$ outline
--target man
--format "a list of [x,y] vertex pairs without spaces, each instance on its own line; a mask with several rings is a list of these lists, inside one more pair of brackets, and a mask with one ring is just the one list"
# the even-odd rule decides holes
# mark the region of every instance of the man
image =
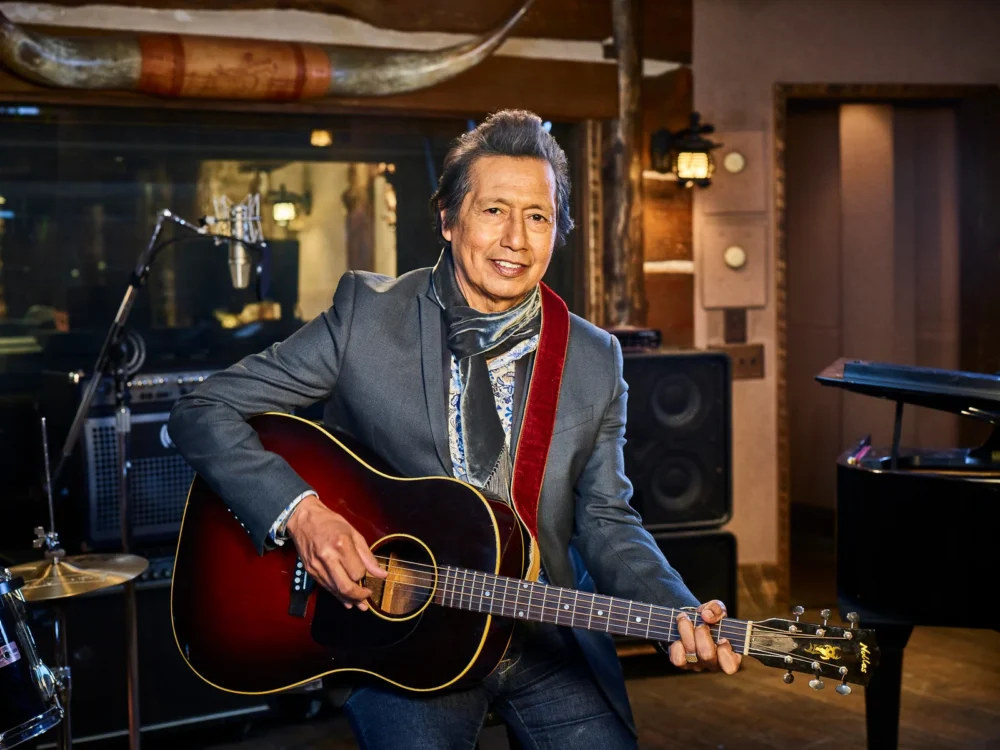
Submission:
[[[169,424],[172,437],[189,462],[229,504],[262,552],[290,537],[309,572],[348,608],[366,609],[370,591],[357,583],[367,574],[384,577],[361,534],[323,502],[281,458],[264,451],[245,419],[259,412],[296,408],[327,398],[324,418],[377,452],[405,476],[450,475],[469,482],[509,503],[529,383],[536,368],[542,311],[540,284],[555,248],[571,229],[567,157],[534,114],[503,110],[460,138],[448,154],[433,205],[444,249],[436,268],[416,270],[395,280],[353,271],[342,277],[331,308],[287,340],[212,377],[176,405]],[[544,465],[544,481],[537,504],[537,528],[543,578],[561,586],[577,587],[588,575],[600,593],[677,607],[696,607],[710,624],[726,615],[721,601],[700,605],[664,558],[628,502],[632,490],[622,467],[627,391],[617,339],[572,315],[553,434]],[[502,663],[480,686],[428,695],[407,693],[383,684],[360,684],[344,706],[363,748],[472,748],[488,707],[495,707],[527,747],[635,748],[635,729],[612,639],[604,633],[522,624]],[[741,661],[728,642],[713,643],[707,628],[679,617],[680,640],[668,647],[672,663],[684,669],[737,671]]]

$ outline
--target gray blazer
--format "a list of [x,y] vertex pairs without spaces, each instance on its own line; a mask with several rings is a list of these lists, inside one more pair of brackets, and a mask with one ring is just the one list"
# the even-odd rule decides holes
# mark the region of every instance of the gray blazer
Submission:
[[[245,419],[265,411],[286,411],[325,400],[324,421],[360,440],[405,476],[451,476],[446,397],[449,355],[445,346],[443,314],[430,295],[430,269],[420,269],[394,279],[363,272],[347,272],[339,282],[332,307],[285,340],[208,378],[199,388],[178,401],[171,414],[168,431],[186,460],[228,503],[261,552],[273,522],[292,499],[310,488],[282,458],[265,451]],[[538,539],[544,572],[552,584],[578,588],[589,573],[597,592],[673,607],[699,604],[666,560],[629,503],[632,487],[624,472],[623,452],[627,394],[618,339],[575,315],[571,317],[570,336],[553,437],[538,508]],[[609,701],[635,731],[612,638],[605,634],[572,630]],[[511,445],[515,455],[526,391],[523,376],[516,393]]]

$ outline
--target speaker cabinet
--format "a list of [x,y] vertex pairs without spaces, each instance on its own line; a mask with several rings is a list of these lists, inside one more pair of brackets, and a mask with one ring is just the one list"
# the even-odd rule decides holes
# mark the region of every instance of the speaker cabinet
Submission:
[[720,526],[729,520],[731,513],[731,377],[729,356],[720,352],[685,351],[657,352],[625,352],[624,357],[624,377],[629,387],[625,455],[626,473],[633,484],[633,505],[643,518],[644,525],[652,531],[692,529]]
[[[139,666],[140,722],[143,734],[189,724],[240,718],[266,713],[270,708],[266,697],[236,695],[223,692],[203,682],[184,662],[174,641],[169,610],[170,580],[139,582],[136,587]],[[74,743],[96,738],[127,734],[128,726],[125,649],[124,598],[121,586],[101,592],[62,600],[66,613],[72,684],[72,731]],[[52,627],[53,612],[51,603],[30,604],[32,632],[46,665],[54,667]],[[168,566],[156,561],[155,573],[160,576]]]

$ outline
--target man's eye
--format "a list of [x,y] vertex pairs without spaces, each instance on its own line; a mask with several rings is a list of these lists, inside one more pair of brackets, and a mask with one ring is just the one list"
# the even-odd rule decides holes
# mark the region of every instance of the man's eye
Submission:
[[534,221],[541,222],[547,222],[547,218],[543,215],[539,214],[533,214],[529,217]]
[[501,211],[499,208],[495,207],[491,207],[486,209],[486,212],[492,215],[498,215]]

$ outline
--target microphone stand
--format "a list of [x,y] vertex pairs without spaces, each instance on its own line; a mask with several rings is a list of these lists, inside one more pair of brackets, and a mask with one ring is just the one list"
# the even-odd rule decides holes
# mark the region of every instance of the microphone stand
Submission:
[[[127,554],[131,546],[130,507],[128,503],[128,482],[131,424],[129,377],[125,361],[126,339],[125,324],[156,257],[164,245],[158,240],[165,224],[169,221],[202,236],[214,238],[217,243],[231,238],[209,233],[206,226],[197,226],[165,209],[160,211],[149,242],[139,258],[119,308],[103,342],[91,377],[85,389],[60,455],[59,462],[49,481],[50,488],[59,477],[80,438],[83,427],[103,375],[110,374],[114,380],[117,449],[119,470],[120,517],[122,540],[122,551]],[[124,584],[129,738],[129,750],[140,750],[140,738],[138,653],[135,584],[131,579]],[[243,240],[244,244],[261,249],[266,249],[265,243]]]

